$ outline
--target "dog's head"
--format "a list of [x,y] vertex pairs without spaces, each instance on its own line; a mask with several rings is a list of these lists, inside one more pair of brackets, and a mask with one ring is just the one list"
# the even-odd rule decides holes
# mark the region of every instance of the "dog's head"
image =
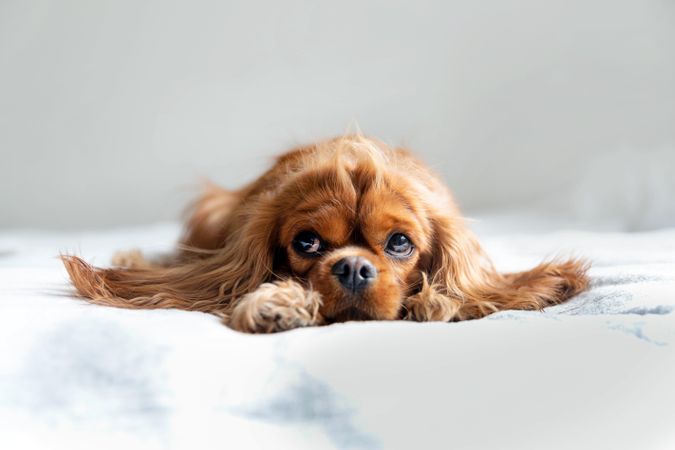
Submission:
[[[450,259],[444,252],[450,249],[449,228],[453,226],[456,210],[449,193],[435,177],[406,151],[388,148],[385,144],[359,136],[347,136],[293,151],[282,156],[271,170],[243,191],[240,206],[234,207],[229,228],[222,233],[239,249],[229,257],[248,265],[245,271],[250,288],[275,276],[291,276],[321,294],[323,306],[320,313],[329,321],[361,319],[394,319],[400,316],[403,300],[418,288],[423,279],[436,277],[441,265]],[[453,270],[449,264],[444,270]]]

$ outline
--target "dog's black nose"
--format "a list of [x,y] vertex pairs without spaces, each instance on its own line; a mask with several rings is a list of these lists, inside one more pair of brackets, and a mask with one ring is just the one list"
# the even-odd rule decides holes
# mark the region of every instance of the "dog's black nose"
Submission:
[[342,286],[346,289],[355,293],[360,291],[367,287],[377,276],[377,270],[373,264],[366,258],[359,256],[350,256],[342,259],[333,265],[331,273],[336,276]]

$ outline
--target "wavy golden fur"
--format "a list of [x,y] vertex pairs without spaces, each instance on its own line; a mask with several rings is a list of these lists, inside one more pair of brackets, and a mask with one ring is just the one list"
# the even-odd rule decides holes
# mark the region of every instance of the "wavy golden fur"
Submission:
[[447,187],[407,150],[393,149],[376,140],[352,134],[296,149],[279,157],[271,169],[241,190],[228,191],[210,184],[192,208],[178,251],[163,261],[146,261],[139,252],[122,254],[115,258],[116,268],[94,268],[75,256],[61,257],[78,293],[93,303],[126,308],[174,308],[214,313],[234,329],[250,332],[269,332],[355,319],[442,321],[474,319],[505,309],[537,310],[566,300],[588,287],[587,262],[577,260],[545,262],[524,273],[498,274],[465,223]]

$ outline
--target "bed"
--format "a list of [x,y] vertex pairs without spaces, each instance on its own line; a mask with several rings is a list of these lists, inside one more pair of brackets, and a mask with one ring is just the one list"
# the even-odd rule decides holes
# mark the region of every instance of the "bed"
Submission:
[[495,265],[504,271],[525,269],[543,258],[559,255],[584,256],[592,260],[592,289],[569,302],[540,312],[507,311],[479,320],[455,323],[354,322],[268,335],[244,335],[225,328],[211,315],[170,310],[132,311],[90,305],[74,297],[57,257],[60,252],[76,253],[97,264],[107,264],[114,250],[136,247],[148,252],[169,251],[179,231],[174,223],[92,232],[0,231],[0,443],[4,449],[177,448],[214,449],[482,449],[487,448],[666,449],[675,447],[675,229],[630,233],[574,230],[553,222],[523,228],[517,224],[534,223],[487,216],[474,225]]

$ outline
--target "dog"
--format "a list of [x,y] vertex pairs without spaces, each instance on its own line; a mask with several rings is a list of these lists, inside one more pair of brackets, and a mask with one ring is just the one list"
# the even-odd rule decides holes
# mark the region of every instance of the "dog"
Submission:
[[62,255],[62,260],[79,295],[96,304],[137,309],[168,308],[207,312],[220,316],[227,326],[243,332],[267,333],[354,320],[456,321],[480,318],[501,310],[536,310],[565,301],[588,287],[588,262],[578,259],[548,261],[524,272],[499,274],[464,221],[448,188],[425,165],[405,149],[392,148],[379,141],[359,134],[343,136],[291,150],[279,157],[273,167],[249,185],[231,192],[210,184],[192,208],[176,253],[157,261],[147,260],[138,252],[124,253],[114,258],[115,268],[95,268],[76,256]]

